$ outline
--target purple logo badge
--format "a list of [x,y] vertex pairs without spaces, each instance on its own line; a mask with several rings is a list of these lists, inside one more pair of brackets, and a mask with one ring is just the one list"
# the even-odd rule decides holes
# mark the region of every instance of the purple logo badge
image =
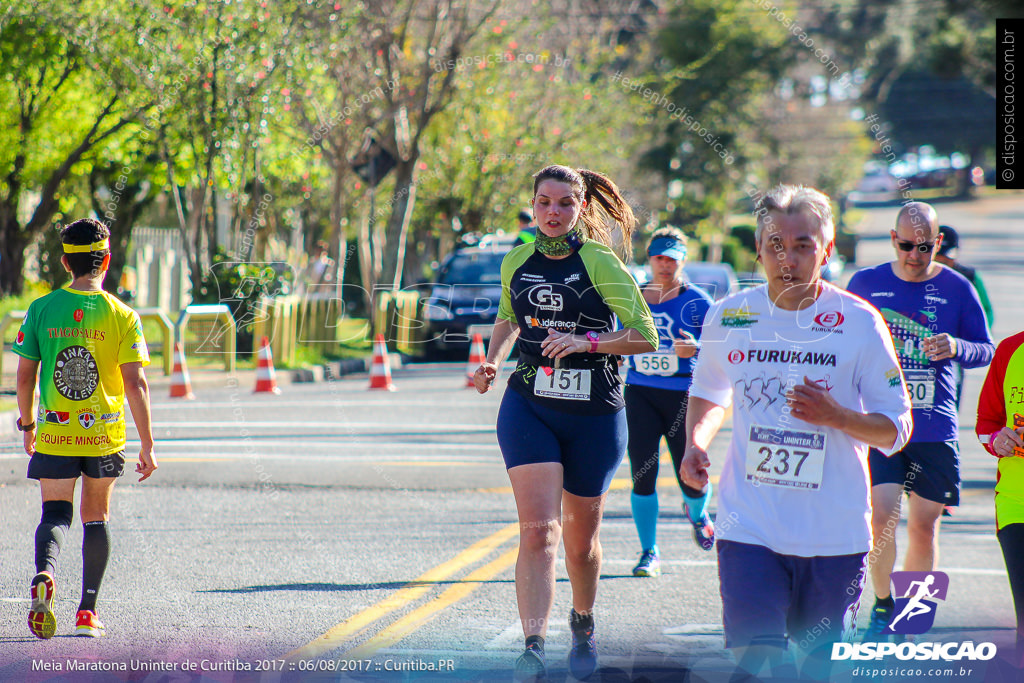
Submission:
[[933,626],[938,601],[945,601],[950,581],[945,573],[937,571],[931,572],[904,571],[891,573],[891,585],[895,606],[892,620],[882,634],[924,634]]

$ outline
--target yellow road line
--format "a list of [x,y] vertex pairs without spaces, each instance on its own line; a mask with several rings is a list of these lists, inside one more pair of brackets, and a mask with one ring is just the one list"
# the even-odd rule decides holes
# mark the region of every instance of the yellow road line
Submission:
[[436,582],[444,580],[464,568],[480,560],[519,532],[519,523],[512,523],[493,534],[477,542],[449,560],[429,570],[385,599],[347,619],[313,641],[285,655],[285,659],[314,658],[342,646],[346,639],[370,625],[377,620],[417,599],[431,590]]
[[376,635],[364,644],[346,653],[345,658],[367,659],[379,650],[392,646],[420,627],[435,616],[440,611],[467,597],[482,586],[484,582],[490,580],[513,565],[517,559],[519,547],[512,548],[493,561],[477,569],[455,585],[449,588],[436,598],[403,617]]

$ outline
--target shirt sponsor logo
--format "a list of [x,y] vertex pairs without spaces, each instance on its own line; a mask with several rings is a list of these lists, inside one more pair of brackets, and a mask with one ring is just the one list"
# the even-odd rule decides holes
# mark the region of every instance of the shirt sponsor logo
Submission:
[[926,294],[925,297],[925,303],[932,304],[939,303],[944,305],[949,302],[945,299],[937,296]]
[[94,392],[99,382],[99,374],[95,359],[84,346],[72,346],[64,349],[57,355],[53,379],[54,384],[60,394],[69,400],[80,401],[89,398]]
[[76,322],[81,322],[84,317],[84,312],[81,308],[74,311],[73,317]]
[[553,328],[559,330],[574,330],[577,326],[575,322],[568,322],[551,319],[539,319],[531,316],[527,316],[526,319],[530,327],[534,327]]
[[535,287],[530,289],[528,299],[530,304],[534,305],[541,310],[559,311],[563,310],[563,298],[561,294],[553,292],[551,285],[544,285]]
[[116,422],[120,419],[121,415],[120,411],[116,412],[101,414],[100,418],[103,422],[108,423]]
[[90,339],[98,341],[104,341],[105,335],[105,331],[85,328],[48,328],[49,338],[77,338]]
[[519,274],[519,279],[523,281],[530,282],[545,282],[545,277],[540,275],[525,273]]
[[872,297],[895,297],[895,293],[887,291],[881,291],[879,292],[873,292],[869,295]]
[[79,412],[78,419],[79,424],[85,429],[90,429],[95,424],[96,420],[95,416],[92,412],[85,410]]
[[896,387],[900,385],[900,373],[898,368],[892,368],[884,374],[888,382],[889,387]]
[[749,308],[743,307],[738,308],[729,308],[723,309],[721,321],[722,327],[735,328],[749,328],[758,322],[757,318],[759,313],[752,312]]
[[836,367],[836,357],[835,353],[819,352],[811,352],[752,349],[745,354],[737,349],[733,349],[728,355],[729,363],[736,364],[746,361],[748,363],[781,363],[791,365],[795,364],[818,365],[825,365]]
[[44,432],[38,437],[41,442],[53,445],[97,446],[111,443],[107,435],[103,434],[92,436],[57,435]]
[[70,413],[67,411],[58,411],[46,410],[44,421],[49,424],[64,425],[70,424]]
[[837,311],[827,311],[829,312],[822,313],[815,317],[815,323],[824,328],[834,328],[839,326],[844,322],[845,318],[841,312]]
[[577,281],[579,281],[581,277],[579,273],[574,273],[564,280],[564,283],[567,284]]
[[25,337],[24,332],[19,330],[18,334],[17,335],[15,344],[17,345],[21,345],[24,341]]

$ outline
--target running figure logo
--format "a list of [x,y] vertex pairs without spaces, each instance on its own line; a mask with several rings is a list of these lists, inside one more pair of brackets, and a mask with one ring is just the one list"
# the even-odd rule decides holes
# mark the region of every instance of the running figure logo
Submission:
[[949,584],[948,576],[942,572],[928,572],[904,571],[891,573],[892,593],[895,599],[894,617],[883,634],[923,634],[933,626],[938,601],[945,601]]

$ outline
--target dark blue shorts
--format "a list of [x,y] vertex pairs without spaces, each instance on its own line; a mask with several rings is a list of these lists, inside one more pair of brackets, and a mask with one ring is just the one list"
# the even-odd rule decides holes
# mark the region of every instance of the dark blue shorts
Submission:
[[743,647],[753,644],[786,647],[788,640],[807,652],[854,636],[859,600],[864,582],[866,553],[837,556],[802,557],[779,554],[763,546],[716,539],[726,648]]
[[507,470],[522,465],[552,462],[563,464],[563,489],[574,495],[584,497],[597,497],[606,492],[625,454],[627,445],[627,424],[624,410],[602,415],[581,415],[568,413],[538,405],[513,390],[505,390],[497,418],[497,437]]
[[870,449],[869,462],[872,485],[891,483],[902,484],[907,492],[912,491],[921,498],[946,505],[956,506],[959,502],[959,450],[957,441],[912,443],[888,458],[876,449]]

